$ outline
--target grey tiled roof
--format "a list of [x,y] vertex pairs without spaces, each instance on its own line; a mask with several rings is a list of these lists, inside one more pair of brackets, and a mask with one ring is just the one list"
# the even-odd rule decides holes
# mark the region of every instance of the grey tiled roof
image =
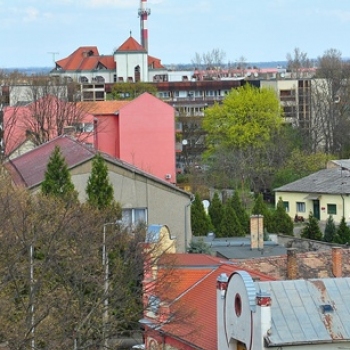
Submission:
[[324,169],[303,178],[278,188],[274,189],[274,191],[283,192],[299,192],[303,193],[324,194],[350,194],[350,171],[346,169],[336,168],[331,169]]

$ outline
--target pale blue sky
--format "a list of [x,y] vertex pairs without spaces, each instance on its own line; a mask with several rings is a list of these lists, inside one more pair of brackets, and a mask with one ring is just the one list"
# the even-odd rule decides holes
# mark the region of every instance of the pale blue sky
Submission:
[[[149,53],[161,59],[164,64],[179,63],[190,63],[196,52],[204,53],[216,48],[226,52],[225,62],[233,62],[244,56],[249,62],[285,60],[287,52],[292,52],[296,46],[308,54],[309,58],[316,58],[331,48],[339,49],[345,58],[350,57],[350,0],[148,0],[147,4],[152,12],[148,19],[149,41]],[[110,54],[127,39],[131,30],[134,38],[140,42],[139,19],[137,13],[140,1],[136,0],[0,0],[0,27],[1,33],[0,68],[53,66],[53,56],[57,60],[67,56],[80,46],[93,45],[98,47],[100,54]]]

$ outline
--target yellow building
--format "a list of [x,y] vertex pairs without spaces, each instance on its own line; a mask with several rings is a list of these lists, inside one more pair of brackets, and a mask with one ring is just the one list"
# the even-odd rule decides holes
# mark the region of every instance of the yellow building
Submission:
[[287,211],[293,220],[296,216],[308,219],[310,212],[318,219],[324,223],[331,214],[335,222],[339,223],[344,216],[345,221],[350,221],[350,159],[334,160],[327,163],[327,168],[319,171],[303,178],[275,189],[275,194],[276,204],[281,197]]

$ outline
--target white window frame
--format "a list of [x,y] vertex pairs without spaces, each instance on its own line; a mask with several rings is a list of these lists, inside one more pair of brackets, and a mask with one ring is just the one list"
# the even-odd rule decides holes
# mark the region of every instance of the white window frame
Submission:
[[306,203],[304,202],[296,202],[296,211],[301,213],[305,213],[306,211]]
[[[137,225],[143,223],[147,226],[148,216],[147,208],[123,208],[122,211],[122,222],[125,227],[131,227],[132,229],[136,228]],[[141,220],[138,219],[141,218]]]

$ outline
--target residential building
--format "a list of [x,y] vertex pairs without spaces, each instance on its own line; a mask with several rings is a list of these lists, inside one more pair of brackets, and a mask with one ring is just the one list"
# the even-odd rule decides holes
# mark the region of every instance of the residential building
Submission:
[[168,182],[176,184],[175,156],[175,125],[174,108],[150,94],[145,93],[130,101],[108,101],[86,102],[79,104],[78,108],[83,110],[90,114],[94,117],[94,131],[85,142],[89,142],[93,144],[95,149],[107,153],[113,157],[118,158]]
[[[143,222],[147,225],[163,223],[167,225],[176,241],[178,251],[184,252],[191,239],[190,216],[189,207],[192,199],[191,194],[184,191],[166,181],[141,170],[133,165],[104,153],[100,153],[107,164],[109,178],[114,190],[114,199],[122,206],[123,220],[124,224],[131,227],[139,222]],[[22,186],[34,193],[38,192],[42,183],[49,159],[55,147],[58,146],[67,163],[71,176],[72,181],[79,194],[79,198],[83,203],[88,198],[85,191],[92,166],[92,161],[97,151],[66,135],[62,135],[18,157],[8,161],[4,165],[16,186]]]
[[[234,264],[224,260],[201,254],[185,254],[173,253],[161,258],[156,272],[158,278],[156,282],[149,274],[145,273],[144,287],[146,292],[145,301],[148,306],[140,323],[144,328],[146,349],[153,349],[166,348],[187,350],[194,349],[216,350],[221,348],[217,346],[217,323],[216,314],[217,310],[215,285],[217,277],[224,273],[231,274],[237,270]],[[266,281],[273,280],[269,276],[257,273],[249,269],[254,279]]]
[[90,145],[97,150],[118,158],[170,183],[176,183],[175,156],[175,131],[174,108],[150,94],[145,93],[130,101],[103,101],[74,103],[61,100],[54,96],[49,95],[27,105],[7,107],[4,113],[4,132],[5,156],[13,158],[63,133],[70,133],[82,142]]
[[[140,323],[144,329],[145,349],[170,348],[176,350],[200,349],[205,350],[260,350],[288,348],[293,349],[335,349],[350,344],[350,334],[347,320],[350,316],[347,306],[350,291],[349,250],[338,247],[333,248],[307,254],[297,254],[297,249],[287,249],[287,255],[257,257],[246,259],[227,260],[202,254],[180,254],[176,253],[164,254],[158,259],[157,267],[145,265],[144,283],[144,301],[146,308]],[[147,245],[159,243],[164,247],[172,247],[170,231],[163,227],[149,229]],[[253,232],[250,249],[259,252],[259,232]]]
[[331,161],[327,164],[327,168],[319,171],[303,178],[275,189],[275,197],[276,203],[281,196],[287,212],[293,218],[296,216],[307,218],[311,212],[317,219],[325,222],[331,214],[335,222],[339,223],[343,216],[347,222],[350,216],[350,164],[348,159]]
[[337,349],[350,346],[350,331],[348,325],[350,311],[347,305],[350,294],[350,278],[332,278],[303,280],[275,281],[255,281],[250,274],[245,271],[237,271],[230,275],[218,275],[216,292],[217,308],[217,349],[223,350],[228,349],[232,350],[245,349],[258,350],[287,348],[292,349]]

